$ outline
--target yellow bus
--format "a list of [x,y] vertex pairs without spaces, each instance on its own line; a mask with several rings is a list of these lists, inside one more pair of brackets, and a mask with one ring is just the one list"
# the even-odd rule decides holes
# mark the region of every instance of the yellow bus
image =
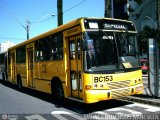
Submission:
[[53,98],[58,101],[62,100],[64,98],[72,99],[86,103],[93,103],[104,100],[115,99],[126,96],[131,95],[138,94],[142,94],[143,90],[142,77],[142,73],[139,62],[138,51],[136,36],[137,32],[135,27],[132,22],[123,20],[107,18],[79,18],[52,30],[23,42],[15,46],[8,49],[8,64],[7,71],[8,81],[16,85],[20,88],[25,87],[44,92],[53,94]]

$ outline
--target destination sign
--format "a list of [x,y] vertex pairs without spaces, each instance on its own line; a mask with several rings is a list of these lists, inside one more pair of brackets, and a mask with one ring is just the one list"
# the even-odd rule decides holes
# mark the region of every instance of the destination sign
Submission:
[[104,26],[105,29],[116,29],[127,30],[127,27],[125,25],[121,24],[114,24],[110,23],[109,25],[109,23],[105,23]]
[[115,20],[109,19],[86,19],[84,22],[85,28],[89,30],[90,29],[96,29],[94,30],[99,29],[112,30],[110,31],[115,30],[123,30],[132,31],[136,31],[134,24],[132,22],[126,21]]

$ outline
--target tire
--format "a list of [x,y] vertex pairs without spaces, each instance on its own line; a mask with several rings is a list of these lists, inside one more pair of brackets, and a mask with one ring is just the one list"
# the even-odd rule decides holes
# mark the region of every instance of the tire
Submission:
[[59,103],[63,101],[64,99],[64,94],[63,87],[61,83],[62,82],[57,81],[59,82],[52,80],[55,82],[52,82],[52,91],[53,99],[57,102]]

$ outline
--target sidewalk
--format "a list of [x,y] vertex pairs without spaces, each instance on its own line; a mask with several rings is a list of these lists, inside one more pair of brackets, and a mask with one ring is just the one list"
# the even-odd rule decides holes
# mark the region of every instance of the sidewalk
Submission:
[[[148,88],[148,81],[147,83],[148,78],[147,80],[145,79],[143,80],[144,86],[144,91],[142,95],[136,95],[124,97],[123,100],[131,101],[136,102],[147,104],[152,105],[159,106],[160,108],[160,97],[158,98],[156,98],[152,97],[152,96],[149,91]],[[160,91],[160,85],[159,87],[159,93]]]

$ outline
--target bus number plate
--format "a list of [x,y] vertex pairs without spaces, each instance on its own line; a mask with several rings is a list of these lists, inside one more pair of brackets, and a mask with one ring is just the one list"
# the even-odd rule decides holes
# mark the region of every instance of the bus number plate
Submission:
[[95,76],[94,79],[94,83],[102,82],[106,82],[113,81],[113,76]]

